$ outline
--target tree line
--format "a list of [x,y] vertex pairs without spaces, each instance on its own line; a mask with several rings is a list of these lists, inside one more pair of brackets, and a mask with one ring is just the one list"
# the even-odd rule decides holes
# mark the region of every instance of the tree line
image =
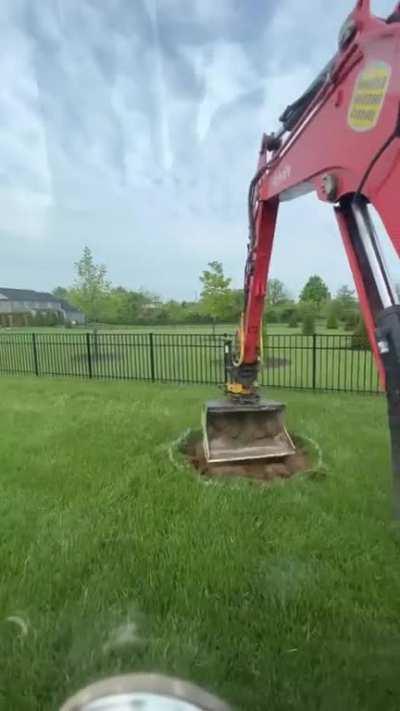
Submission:
[[[199,299],[194,301],[163,300],[157,295],[144,290],[132,290],[119,286],[112,286],[107,276],[106,265],[97,264],[90,249],[85,246],[82,256],[75,264],[75,278],[71,288],[58,287],[52,292],[58,297],[66,300],[83,311],[89,323],[124,325],[135,324],[139,325],[219,323],[237,323],[243,308],[243,290],[232,288],[232,280],[224,274],[223,264],[217,261],[210,262],[200,275],[201,291]],[[325,319],[327,328],[336,329],[340,324],[352,332],[360,318],[358,302],[352,289],[344,284],[333,297],[324,281],[319,275],[313,275],[306,282],[297,301],[293,298],[283,282],[275,278],[269,280],[264,319],[266,324],[281,323],[296,328],[301,325],[304,333],[313,333],[316,319]]]

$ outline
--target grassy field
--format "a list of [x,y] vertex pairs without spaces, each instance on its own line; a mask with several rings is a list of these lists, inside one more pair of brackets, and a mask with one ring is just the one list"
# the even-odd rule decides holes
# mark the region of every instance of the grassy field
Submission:
[[[104,378],[119,378],[175,382],[210,383],[222,383],[225,377],[224,358],[224,339],[221,334],[197,333],[117,332],[92,334],[76,331],[65,332],[54,330],[50,333],[36,332],[0,333],[0,373],[11,374],[17,372],[50,375],[80,375]],[[352,350],[351,336],[318,334],[314,340],[308,336],[270,333],[264,337],[264,366],[261,370],[260,383],[274,387],[310,388],[347,391],[351,390],[376,392],[379,386],[377,372],[371,352],[367,350]]]
[[390,523],[388,441],[383,398],[271,392],[287,401],[289,428],[316,441],[322,450],[325,476],[299,478],[265,487],[242,481],[208,484],[169,456],[170,445],[189,426],[198,427],[201,402],[217,392],[210,388],[24,377],[0,379],[1,536],[0,541],[0,709],[51,711],[70,691],[102,675],[146,669],[181,675],[216,691],[239,709],[257,711],[316,710],[395,711],[400,707],[400,546]]
[[[213,333],[222,334],[234,334],[238,326],[237,322],[213,325],[209,324],[190,324],[186,325],[182,324],[174,325],[167,324],[161,325],[130,325],[124,326],[105,324],[99,324],[98,327],[99,332],[136,333],[170,333],[209,334]],[[72,329],[68,329],[61,327],[29,327],[25,328],[21,327],[8,327],[0,329],[0,333],[30,333],[34,332],[39,333],[72,333],[70,332],[79,333],[93,332],[93,327],[75,327]],[[284,323],[265,324],[265,331],[272,334],[301,334],[302,330],[301,325],[293,329]],[[322,334],[328,335],[329,334],[334,335],[345,334],[344,330],[340,328],[334,329],[326,329],[326,320],[321,320],[316,322],[316,332]]]
[[[263,385],[282,387],[312,388],[326,390],[376,392],[380,389],[378,373],[371,350],[360,350],[351,348],[351,335],[344,336],[339,334],[320,334],[315,338],[300,335],[290,338],[272,334],[264,342],[264,365],[261,376]],[[277,360],[281,365],[276,367]]]

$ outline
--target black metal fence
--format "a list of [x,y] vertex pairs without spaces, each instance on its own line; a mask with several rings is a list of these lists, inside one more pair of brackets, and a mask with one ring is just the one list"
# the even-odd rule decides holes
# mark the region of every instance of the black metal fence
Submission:
[[[209,384],[222,384],[226,378],[226,350],[231,345],[232,335],[208,334],[132,332],[62,333],[0,333],[0,374],[21,374],[75,376],[94,378],[132,379],[165,382]],[[294,334],[272,334],[265,337],[263,363],[260,375],[260,385],[276,387],[372,393],[380,391],[379,379],[371,351],[354,347],[351,335],[323,335],[305,336]]]

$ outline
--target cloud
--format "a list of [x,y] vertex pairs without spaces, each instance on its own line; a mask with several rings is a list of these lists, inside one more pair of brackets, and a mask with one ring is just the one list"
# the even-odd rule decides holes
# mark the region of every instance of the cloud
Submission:
[[[2,284],[45,289],[72,281],[72,265],[87,242],[99,260],[107,263],[113,281],[133,288],[143,286],[166,296],[191,298],[199,288],[198,275],[210,259],[220,259],[238,287],[241,283],[247,236],[246,197],[248,183],[255,169],[261,133],[275,128],[281,111],[306,87],[336,49],[337,30],[354,3],[350,0],[334,3],[327,16],[325,0],[239,3],[233,0],[134,0],[42,0],[39,4],[24,0],[4,0],[0,9],[2,25],[2,90],[0,98],[0,239],[2,243]],[[350,278],[330,209],[309,196],[293,204],[283,204],[272,271],[297,291],[311,272],[321,272],[333,289]],[[392,3],[381,0],[382,14],[387,14]]]

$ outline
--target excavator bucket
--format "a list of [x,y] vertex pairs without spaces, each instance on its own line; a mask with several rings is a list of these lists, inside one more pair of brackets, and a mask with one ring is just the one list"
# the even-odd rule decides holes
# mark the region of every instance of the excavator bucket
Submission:
[[295,447],[284,425],[284,404],[273,401],[261,400],[257,403],[243,404],[228,401],[210,401],[204,405],[202,416],[204,450],[207,461],[211,463],[217,463],[241,461],[256,459],[278,459],[287,457],[295,453]]

